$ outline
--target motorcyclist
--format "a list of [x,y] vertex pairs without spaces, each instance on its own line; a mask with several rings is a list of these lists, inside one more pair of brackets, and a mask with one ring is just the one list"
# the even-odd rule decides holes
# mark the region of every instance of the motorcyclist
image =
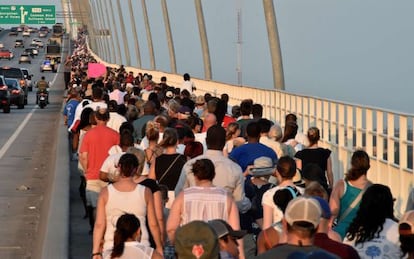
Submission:
[[49,100],[48,93],[49,83],[46,81],[44,75],[43,77],[42,75],[41,80],[38,81],[36,87],[38,88],[37,93],[36,104],[38,104],[39,100],[40,93],[42,93],[42,92],[47,94],[46,97],[47,104],[49,104]]

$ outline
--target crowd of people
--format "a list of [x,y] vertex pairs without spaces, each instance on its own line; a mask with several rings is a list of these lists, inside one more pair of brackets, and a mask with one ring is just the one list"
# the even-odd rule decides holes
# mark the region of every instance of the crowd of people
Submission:
[[286,114],[284,124],[263,117],[263,107],[250,99],[243,100],[239,105],[229,106],[229,95],[214,96],[210,94],[198,95],[189,74],[184,74],[182,86],[169,86],[166,76],[156,83],[150,74],[135,74],[124,67],[110,68],[100,78],[89,78],[87,72],[88,62],[95,62],[85,44],[85,34],[80,33],[73,52],[65,64],[70,67],[70,77],[67,81],[68,96],[63,113],[71,147],[71,159],[77,160],[80,178],[80,192],[93,241],[92,258],[307,258],[414,258],[414,211],[409,209],[399,221],[394,216],[392,190],[386,186],[369,181],[370,158],[364,150],[355,150],[350,161],[350,168],[343,179],[334,179],[330,150],[319,146],[320,130],[314,126],[305,133],[299,132],[296,114]]

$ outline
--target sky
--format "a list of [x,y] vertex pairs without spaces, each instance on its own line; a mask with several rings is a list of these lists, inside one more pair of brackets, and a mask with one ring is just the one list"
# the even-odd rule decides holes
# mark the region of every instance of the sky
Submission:
[[[289,92],[378,107],[401,112],[412,113],[411,99],[414,94],[413,86],[414,34],[414,1],[408,0],[393,1],[383,0],[349,0],[345,1],[331,0],[274,0],[281,47],[285,80],[285,89]],[[271,64],[262,5],[262,1],[241,0],[209,0],[203,2],[203,7],[209,43],[213,75],[214,80],[236,84],[236,66],[237,62],[236,41],[237,37],[236,8],[239,1],[242,8],[242,84],[267,89],[273,88],[273,78],[271,74]],[[193,77],[202,78],[204,72],[193,0],[167,0],[179,73],[189,72]],[[169,71],[169,60],[160,1],[147,1],[157,66],[158,70]],[[150,66],[140,1],[133,1],[135,21],[139,35],[142,63],[145,68]],[[127,0],[122,0],[122,8],[128,36],[132,35]],[[56,9],[60,8],[60,1],[39,1],[35,4],[58,4]],[[131,54],[134,58],[132,37],[127,37]],[[21,0],[20,4],[31,4],[33,1]],[[125,59],[125,52],[120,55]],[[116,8],[115,0],[112,5]],[[115,17],[119,19],[115,10]]]

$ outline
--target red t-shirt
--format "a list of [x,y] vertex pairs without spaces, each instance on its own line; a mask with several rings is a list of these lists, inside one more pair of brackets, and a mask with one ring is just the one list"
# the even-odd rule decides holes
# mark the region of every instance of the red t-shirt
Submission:
[[235,122],[236,122],[236,119],[228,115],[225,115],[223,119],[222,126],[222,127],[226,129],[230,123]]
[[118,145],[120,138],[118,132],[106,126],[101,125],[95,127],[91,129],[86,133],[84,137],[80,148],[79,153],[88,153],[88,164],[85,175],[87,180],[95,180],[99,178],[100,169],[104,161],[108,156],[108,152],[110,148],[114,145]]

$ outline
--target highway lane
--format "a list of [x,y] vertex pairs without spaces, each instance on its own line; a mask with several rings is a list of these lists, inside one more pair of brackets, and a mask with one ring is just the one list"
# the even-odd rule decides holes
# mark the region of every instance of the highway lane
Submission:
[[[33,59],[32,64],[18,64],[18,58],[24,49],[14,49],[14,39],[21,38],[21,34],[16,37],[1,33],[0,40],[6,47],[14,50],[15,57],[12,61],[0,60],[0,66],[16,66],[28,68],[34,76],[36,82],[43,74],[48,81],[54,82],[50,91],[50,104],[44,109],[40,109],[35,103],[35,90],[29,93],[28,103],[24,109],[20,110],[13,106],[9,114],[0,113],[0,224],[0,258],[40,258],[47,223],[48,205],[55,171],[58,130],[65,126],[61,122],[62,98],[64,92],[63,73],[40,73],[39,67],[44,58],[44,51],[41,51],[37,57]],[[32,38],[37,37],[36,33],[29,38],[25,38],[25,44],[29,45]],[[61,167],[68,167],[64,163]]]

